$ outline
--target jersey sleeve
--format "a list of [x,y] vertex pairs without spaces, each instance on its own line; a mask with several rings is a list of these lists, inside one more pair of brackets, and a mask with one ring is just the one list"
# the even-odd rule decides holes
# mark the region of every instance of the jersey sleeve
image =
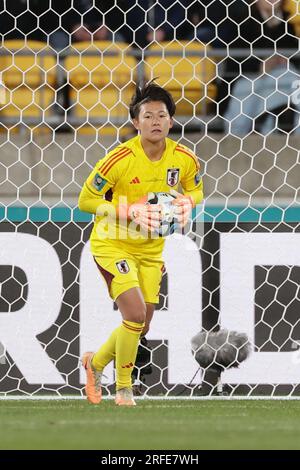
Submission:
[[97,163],[94,169],[91,173],[87,179],[85,184],[90,191],[95,194],[99,196],[103,195],[111,188],[113,188],[116,183],[120,178],[124,172],[124,165],[128,156],[129,156],[132,150],[122,147],[117,148]]
[[190,150],[184,149],[180,152],[183,153],[184,168],[184,172],[181,181],[182,187],[187,191],[195,189],[200,185],[201,178],[200,169],[200,165],[198,160],[196,156]]
[[178,150],[182,158],[183,156],[184,168],[183,175],[181,179],[181,184],[185,195],[192,196],[195,204],[200,203],[203,198],[203,184],[200,167],[200,164],[196,155],[191,152],[188,148],[182,146]]
[[113,188],[124,172],[125,159],[130,155],[131,151],[126,148],[119,147],[105,156],[103,159],[99,160],[85,182],[81,191],[79,198],[79,208],[84,211],[94,213],[96,212],[100,205],[107,202],[104,197],[108,190]]

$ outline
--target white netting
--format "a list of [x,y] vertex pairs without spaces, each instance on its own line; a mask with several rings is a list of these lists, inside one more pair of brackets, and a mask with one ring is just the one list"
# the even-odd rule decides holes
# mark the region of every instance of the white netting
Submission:
[[[83,182],[98,159],[117,144],[133,135],[128,113],[128,103],[137,80],[155,78],[173,94],[177,107],[173,137],[192,148],[200,158],[205,188],[205,210],[195,212],[193,230],[186,238],[168,240],[166,250],[167,271],[162,284],[161,301],[151,330],[138,358],[137,382],[140,393],[174,395],[221,393],[220,376],[227,393],[247,395],[299,395],[299,346],[300,342],[299,291],[300,270],[299,239],[299,130],[299,78],[298,35],[300,31],[300,13],[298,0],[177,0],[146,1],[48,0],[2,0],[0,18],[1,47],[0,52],[1,89],[0,96],[0,394],[81,394],[83,381],[78,362],[83,351],[96,349],[120,319],[89,256],[88,241],[92,218],[76,210],[77,198]],[[220,327],[248,334],[253,354],[240,367],[221,372],[213,362],[201,376],[191,350],[190,339],[202,329],[209,332]],[[106,392],[113,392],[114,373],[112,367],[106,371]],[[204,222],[205,237],[201,248],[199,243]]]

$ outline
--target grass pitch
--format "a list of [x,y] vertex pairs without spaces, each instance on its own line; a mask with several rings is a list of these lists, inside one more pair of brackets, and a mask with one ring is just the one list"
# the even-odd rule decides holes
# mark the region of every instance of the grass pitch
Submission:
[[149,400],[138,400],[138,404],[135,408],[117,407],[112,400],[104,400],[99,406],[93,406],[82,400],[41,401],[25,400],[0,400],[0,449],[135,449],[168,449],[200,450],[205,449],[300,449],[300,401],[244,400],[206,401],[184,400]]

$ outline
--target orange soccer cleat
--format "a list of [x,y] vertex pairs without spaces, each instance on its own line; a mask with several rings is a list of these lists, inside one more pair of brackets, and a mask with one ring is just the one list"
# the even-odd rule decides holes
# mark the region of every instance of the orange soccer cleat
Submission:
[[90,403],[94,404],[98,404],[101,402],[102,396],[101,384],[102,372],[95,369],[92,364],[92,359],[94,355],[94,352],[85,352],[82,357],[82,364],[86,371],[86,375],[87,379],[85,389],[87,398]]
[[120,406],[135,406],[136,404],[135,400],[134,402],[133,392],[131,388],[123,388],[119,390],[117,390],[116,394],[115,403]]

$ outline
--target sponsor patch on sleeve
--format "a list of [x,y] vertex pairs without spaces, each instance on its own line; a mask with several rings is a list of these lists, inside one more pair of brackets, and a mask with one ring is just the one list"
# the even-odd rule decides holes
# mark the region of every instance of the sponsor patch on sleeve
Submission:
[[195,176],[194,179],[195,185],[198,185],[201,180],[201,176],[200,171],[198,171]]
[[97,173],[94,178],[94,180],[93,184],[96,189],[96,190],[101,191],[106,184],[107,184],[107,180],[101,177],[99,173]]

